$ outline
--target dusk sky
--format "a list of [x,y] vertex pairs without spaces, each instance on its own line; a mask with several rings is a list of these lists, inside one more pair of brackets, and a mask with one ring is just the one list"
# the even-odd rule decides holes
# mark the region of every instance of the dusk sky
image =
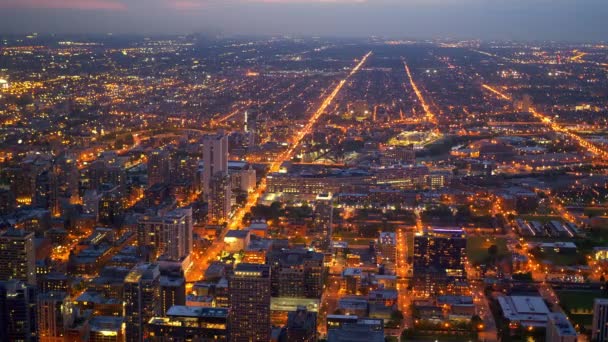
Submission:
[[602,0],[0,0],[0,33],[36,32],[41,33],[139,33],[143,34],[208,32],[227,34],[255,35],[282,34],[340,36],[362,36],[379,35],[398,38],[469,38],[535,40],[542,39],[583,41],[588,40],[608,40],[608,0]]

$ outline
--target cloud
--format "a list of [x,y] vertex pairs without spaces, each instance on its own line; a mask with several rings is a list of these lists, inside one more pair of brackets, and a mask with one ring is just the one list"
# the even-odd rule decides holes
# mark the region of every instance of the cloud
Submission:
[[65,9],[88,10],[126,10],[127,6],[122,2],[115,0],[2,0],[0,3],[0,8],[23,9]]

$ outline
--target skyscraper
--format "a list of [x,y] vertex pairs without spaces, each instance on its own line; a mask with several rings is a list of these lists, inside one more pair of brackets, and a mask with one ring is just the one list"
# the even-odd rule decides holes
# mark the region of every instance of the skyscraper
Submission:
[[270,337],[270,287],[271,273],[270,266],[266,265],[241,263],[237,265],[229,285],[231,308],[230,316],[231,328],[230,340],[235,342],[264,341],[268,341]]
[[72,325],[74,316],[73,313],[72,302],[66,292],[53,291],[52,292],[42,293],[39,294],[37,300],[38,333],[40,342],[64,342],[68,327]]
[[148,263],[135,266],[125,278],[124,296],[125,302],[126,334],[126,341],[131,342],[140,342],[144,336],[144,326],[147,321],[160,314],[160,271],[158,265]]
[[270,252],[267,257],[267,262],[272,268],[271,292],[273,297],[321,298],[323,282],[322,281],[324,268],[323,263],[324,258],[323,254],[305,249],[286,249]]
[[160,275],[160,298],[161,306],[160,311],[161,315],[165,315],[170,308],[175,305],[186,305],[186,282],[181,263],[178,261],[159,261]]
[[307,311],[305,307],[298,307],[296,311],[288,313],[287,334],[287,341],[312,342],[317,342],[317,316],[316,312]]
[[595,298],[594,301],[593,311],[592,332],[591,340],[601,342],[608,341],[608,299]]
[[170,154],[168,151],[161,149],[157,149],[148,154],[148,185],[151,186],[155,184],[167,182],[170,176],[170,164],[171,166]]
[[211,180],[208,197],[208,222],[213,224],[222,223],[228,219],[231,209],[231,185],[229,175],[219,172],[211,178]]
[[36,280],[35,255],[33,238],[35,233],[29,233],[23,230],[19,230],[11,228],[0,235],[0,280],[20,280],[32,285],[36,285]]
[[179,208],[167,213],[164,217],[164,223],[168,230],[173,234],[175,234],[168,249],[168,254],[169,256],[178,260],[189,255],[192,251],[193,241],[193,227],[192,208]]
[[321,233],[327,246],[329,245],[331,239],[333,222],[333,196],[330,192],[317,195],[314,207],[314,222],[318,232]]
[[33,342],[38,341],[37,330],[36,293],[34,286],[28,285],[22,282],[15,280],[5,281],[0,282],[0,341],[14,341]]
[[217,133],[219,134],[205,136],[203,140],[203,163],[204,167],[203,172],[203,189],[205,198],[208,199],[210,192],[211,183],[214,176],[219,173],[223,175],[228,173],[228,137],[222,132]]
[[429,295],[439,290],[446,290],[441,287],[449,285],[452,286],[457,282],[466,278],[465,263],[466,257],[465,253],[466,245],[466,239],[462,230],[454,229],[433,229],[425,232],[414,237],[414,249],[413,266],[414,280],[414,290]]
[[192,209],[183,209],[179,208],[167,213],[161,217],[155,216],[145,216],[140,219],[138,223],[138,242],[140,246],[149,246],[153,248],[156,257],[163,255],[172,260],[180,260],[188,256],[192,250],[193,228]]

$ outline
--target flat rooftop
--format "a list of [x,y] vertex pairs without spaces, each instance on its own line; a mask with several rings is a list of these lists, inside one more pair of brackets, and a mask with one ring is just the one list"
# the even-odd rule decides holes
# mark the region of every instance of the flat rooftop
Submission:
[[504,317],[512,321],[518,321],[524,326],[532,326],[545,327],[550,311],[541,296],[502,296],[497,298],[504,316]]
[[176,317],[194,317],[203,318],[207,317],[224,318],[228,317],[228,308],[217,308],[194,306],[174,305],[167,311],[166,315]]

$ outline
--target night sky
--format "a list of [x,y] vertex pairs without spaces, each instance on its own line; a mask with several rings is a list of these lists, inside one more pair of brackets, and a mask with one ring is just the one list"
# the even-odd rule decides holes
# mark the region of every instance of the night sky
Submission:
[[201,32],[230,35],[271,35],[282,34],[312,36],[357,37],[375,35],[396,38],[440,38],[591,41],[608,40],[608,0],[0,0],[0,33],[108,33],[167,34]]

